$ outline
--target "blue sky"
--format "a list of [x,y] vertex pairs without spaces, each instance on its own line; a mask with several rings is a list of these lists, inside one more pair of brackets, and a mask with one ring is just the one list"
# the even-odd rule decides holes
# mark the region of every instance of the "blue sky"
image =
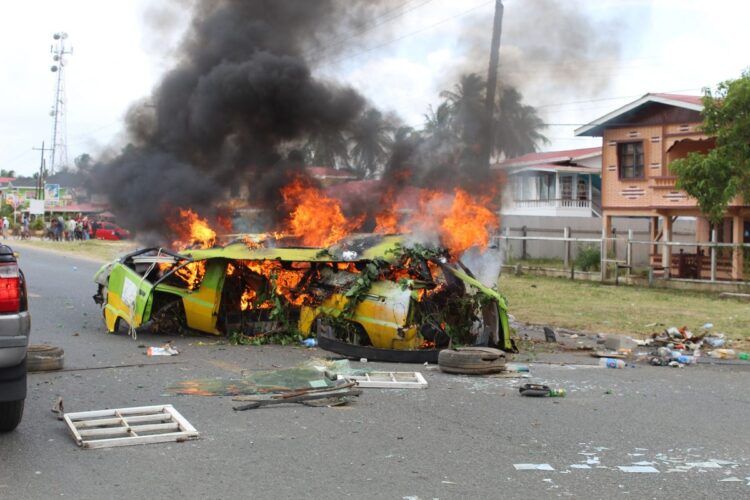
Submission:
[[[722,0],[712,2],[665,0],[600,0],[556,2],[570,16],[579,16],[587,22],[563,27],[564,16],[552,16],[546,8],[551,0],[506,0],[500,78],[511,78],[550,125],[545,134],[552,140],[545,150],[593,146],[598,141],[572,136],[575,128],[648,92],[700,93],[700,89],[737,76],[748,66],[746,20],[750,18],[750,3]],[[31,175],[39,166],[39,154],[30,149],[51,140],[52,121],[48,113],[53,102],[54,75],[50,72],[52,33],[66,30],[74,50],[67,67],[68,118],[68,160],[84,152],[99,155],[122,144],[122,116],[132,102],[147,95],[171,63],[171,51],[188,17],[176,10],[168,20],[171,29],[159,36],[150,28],[150,6],[162,3],[134,0],[117,2],[29,0],[6,4],[0,23],[0,37],[4,50],[0,52],[0,167]],[[384,110],[396,112],[406,124],[419,126],[428,106],[440,103],[438,95],[462,70],[486,71],[486,55],[494,5],[488,0],[403,0],[405,14],[354,39],[357,45],[344,55],[329,57],[316,70],[320,76],[347,82]],[[581,50],[567,53],[559,48],[587,28],[594,31]],[[579,62],[569,56],[585,52]]]

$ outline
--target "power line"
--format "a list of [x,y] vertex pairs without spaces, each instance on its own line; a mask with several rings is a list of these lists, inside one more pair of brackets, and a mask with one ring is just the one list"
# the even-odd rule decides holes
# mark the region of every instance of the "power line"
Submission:
[[[538,105],[533,107],[538,109],[542,108],[574,104],[579,104],[597,102],[625,99],[642,97],[644,94],[639,94],[637,95],[629,95],[625,96],[609,97],[590,99],[557,103],[551,103]],[[674,93],[695,91],[696,90],[701,90],[693,88],[694,89],[684,89],[667,91],[662,93]]]
[[[458,14],[441,20],[433,24],[423,28],[394,39],[371,47],[362,51],[344,56],[340,58],[332,60],[331,63],[336,63],[356,57],[384,47],[429,30],[441,25],[469,14],[496,1],[494,0],[490,0]],[[320,60],[324,60],[327,58],[323,58]]]
[[[349,36],[338,39],[328,46],[320,50],[313,50],[308,53],[307,57],[312,56],[314,52],[323,53],[322,57],[317,58],[314,62],[323,60],[327,57],[325,53],[330,51],[334,48],[343,45],[353,39],[378,27],[388,23],[433,1],[434,0],[423,0],[422,2],[391,17],[386,17],[392,13],[397,11],[416,0],[408,0],[397,7],[392,9],[377,17],[373,20],[373,24],[367,25],[364,28]],[[382,18],[383,22],[376,22]]]

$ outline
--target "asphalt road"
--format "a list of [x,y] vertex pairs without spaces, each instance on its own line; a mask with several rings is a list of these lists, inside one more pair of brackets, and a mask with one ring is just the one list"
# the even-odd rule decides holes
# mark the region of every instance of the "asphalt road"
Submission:
[[[366,364],[370,367],[422,371],[431,386],[425,390],[368,390],[351,406],[336,408],[315,408],[290,405],[236,413],[229,397],[163,396],[166,386],[176,381],[208,377],[239,377],[242,371],[294,366],[308,358],[326,356],[324,351],[294,347],[238,347],[197,344],[215,339],[202,337],[178,337],[173,340],[182,353],[175,358],[146,358],[143,345],[160,345],[165,339],[106,334],[98,308],[91,299],[96,263],[25,248],[20,259],[30,284],[33,342],[50,342],[66,349],[66,372],[30,374],[26,414],[18,430],[0,437],[0,498],[330,498],[524,498],[750,498],[750,371],[739,367],[697,366],[680,369],[640,366],[621,370],[591,367],[592,358],[568,356],[569,366],[532,362],[530,380],[568,389],[567,398],[521,398],[516,389],[519,379],[450,376],[423,366]],[[95,450],[77,449],[66,428],[49,409],[58,395],[64,398],[66,412],[171,403],[202,433],[197,441]],[[627,472],[618,467],[648,462],[656,473]],[[547,464],[552,470],[516,470],[515,464]],[[112,368],[106,366],[139,363],[143,366]]]

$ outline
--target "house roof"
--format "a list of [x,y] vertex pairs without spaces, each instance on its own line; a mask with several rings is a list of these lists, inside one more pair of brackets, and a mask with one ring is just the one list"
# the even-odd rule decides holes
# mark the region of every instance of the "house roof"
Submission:
[[598,168],[580,165],[565,165],[545,163],[541,164],[537,164],[518,167],[514,167],[512,173],[515,174],[523,172],[539,171],[556,172],[572,172],[588,174],[600,174],[600,168]]
[[693,96],[676,94],[660,93],[648,93],[638,99],[615,110],[575,130],[575,136],[586,136],[597,137],[602,135],[604,128],[611,125],[619,120],[624,116],[634,112],[642,107],[654,104],[661,104],[690,110],[699,112],[703,110],[702,99],[700,96]]
[[512,168],[536,165],[547,165],[557,167],[556,163],[569,162],[574,162],[600,155],[602,150],[601,146],[596,147],[544,152],[536,152],[505,160],[492,166],[493,169],[501,169]]
[[106,209],[106,206],[98,204],[84,203],[78,204],[70,204],[63,206],[45,205],[45,211],[48,212],[75,213],[79,212],[84,213],[93,213],[100,212]]

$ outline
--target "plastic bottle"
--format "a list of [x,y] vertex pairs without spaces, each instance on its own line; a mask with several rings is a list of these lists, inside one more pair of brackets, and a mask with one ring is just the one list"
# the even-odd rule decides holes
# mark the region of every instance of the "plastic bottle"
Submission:
[[620,359],[610,358],[600,358],[599,362],[600,366],[610,368],[624,368],[626,365],[625,361]]
[[691,364],[695,362],[693,356],[685,355],[681,355],[675,358],[674,358],[678,363],[685,364]]
[[558,388],[556,389],[550,389],[549,392],[549,397],[565,397],[567,393],[565,388]]
[[736,352],[732,349],[714,349],[707,354],[712,358],[725,359],[734,359],[736,356]]

